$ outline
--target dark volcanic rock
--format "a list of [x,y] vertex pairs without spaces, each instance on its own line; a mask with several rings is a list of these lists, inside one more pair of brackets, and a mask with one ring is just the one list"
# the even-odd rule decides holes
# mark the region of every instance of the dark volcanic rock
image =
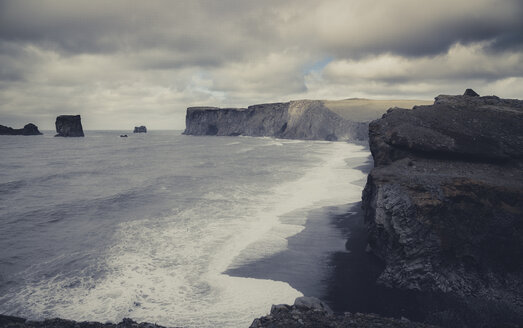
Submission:
[[135,127],[133,133],[147,133],[147,130],[145,126],[138,126],[140,127]]
[[245,135],[252,136],[270,136],[289,139],[326,140],[366,140],[368,130],[367,123],[355,122],[344,119],[324,106],[322,101],[302,100],[285,103],[278,103],[255,105],[243,108],[192,107],[187,109],[185,134],[192,135],[208,135],[231,136]]
[[478,313],[477,319],[467,319],[469,326],[500,325],[500,322],[486,322],[491,318],[505,317],[508,323],[523,324],[523,101],[496,97],[438,96],[433,106],[418,106],[411,110],[392,108],[382,118],[371,123],[369,128],[370,146],[376,166],[369,175],[363,196],[365,218],[369,231],[369,244],[373,252],[385,262],[386,267],[379,279],[380,283],[393,288],[441,293],[462,299],[465,305]]
[[37,126],[31,123],[25,125],[22,129],[15,129],[6,126],[0,125],[0,135],[41,135],[43,134],[39,131]]
[[478,95],[474,90],[470,89],[466,89],[465,94],[464,92],[464,96],[479,97],[479,93]]
[[56,125],[56,133],[55,137],[84,137],[83,128],[82,129],[81,119],[80,115],[61,115],[56,118],[55,127]]
[[318,328],[322,327],[327,328],[361,328],[365,327],[400,328],[424,328],[435,327],[406,320],[401,320],[389,318],[385,318],[374,314],[349,313],[341,314],[334,314],[325,304],[318,300],[310,297],[302,297],[297,299],[293,306],[287,305],[273,305],[269,315],[254,320],[250,327],[251,328]]
[[47,319],[43,321],[30,321],[22,318],[10,316],[0,315],[0,327],[7,328],[165,328],[165,327],[150,323],[138,323],[125,317],[119,324],[94,322],[78,322],[70,320],[66,320],[57,318],[53,319]]

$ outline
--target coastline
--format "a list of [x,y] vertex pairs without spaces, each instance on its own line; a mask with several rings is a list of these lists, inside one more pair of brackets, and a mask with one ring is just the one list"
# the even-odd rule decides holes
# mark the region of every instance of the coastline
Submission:
[[[337,295],[341,289],[336,286],[349,286],[351,278],[338,276],[347,269],[343,261],[347,258],[357,261],[371,256],[365,252],[366,240],[366,229],[363,222],[363,214],[361,208],[361,200],[347,204],[309,209],[288,213],[280,218],[281,224],[293,224],[297,217],[301,215],[306,217],[303,230],[296,234],[287,238],[287,249],[264,258],[231,267],[223,273],[232,276],[281,281],[287,283],[307,297],[314,297],[322,300],[337,312],[342,312],[346,308],[341,295]],[[366,176],[373,167],[373,161],[368,146],[357,143],[352,143],[364,147],[369,153],[367,157],[362,157],[353,169],[360,171]],[[369,266],[363,265],[358,273],[353,276],[356,285],[368,286],[371,282],[361,283],[370,276],[366,271]],[[354,236],[359,242],[364,241],[363,249],[347,251],[347,246]],[[363,190],[367,177],[350,182]]]
[[[324,295],[328,286],[327,282],[332,268],[329,263],[329,253],[342,252],[345,246],[345,240],[339,229],[330,223],[331,217],[340,215],[348,209],[348,206],[329,206],[311,210],[307,214],[307,220],[302,231],[297,234],[287,238],[288,245],[287,249],[267,257],[243,264],[229,269],[223,273],[231,276],[280,281],[287,283],[293,288],[299,291],[304,295],[320,298]],[[286,220],[284,217],[279,219],[285,224]]]

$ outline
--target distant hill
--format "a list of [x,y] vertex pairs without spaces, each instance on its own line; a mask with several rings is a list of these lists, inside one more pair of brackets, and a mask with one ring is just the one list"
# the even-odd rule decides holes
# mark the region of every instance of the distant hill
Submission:
[[390,107],[398,107],[410,109],[414,106],[419,105],[429,105],[433,104],[434,100],[376,100],[357,98],[349,98],[351,99],[336,100],[332,101],[327,99],[323,101],[324,106],[344,118],[353,121],[365,122],[374,120],[380,118]]

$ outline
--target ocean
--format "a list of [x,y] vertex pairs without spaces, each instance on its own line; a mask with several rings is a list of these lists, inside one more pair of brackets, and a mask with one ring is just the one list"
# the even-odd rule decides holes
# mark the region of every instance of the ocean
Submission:
[[151,131],[146,134],[129,134],[129,138],[120,138],[121,131],[86,131],[86,138],[55,138],[50,130],[42,136],[0,136],[0,313],[36,319],[55,317],[84,321],[117,322],[126,317],[167,326],[200,327],[248,327],[254,318],[267,314],[272,304],[291,303],[301,295],[321,297],[332,269],[327,262],[331,253],[345,251],[346,238],[330,219],[349,210],[351,205],[359,201],[366,176],[360,167],[369,161],[370,152],[363,146],[342,142],[283,140],[270,138],[185,136],[179,131]]

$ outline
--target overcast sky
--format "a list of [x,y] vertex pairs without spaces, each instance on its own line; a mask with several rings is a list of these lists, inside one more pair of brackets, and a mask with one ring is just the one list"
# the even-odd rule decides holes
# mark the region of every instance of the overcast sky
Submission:
[[54,129],[55,116],[62,114],[81,114],[84,129],[130,129],[136,125],[145,125],[150,129],[184,129],[187,106],[203,105],[244,107],[251,104],[299,99],[341,99],[355,97],[382,99],[430,99],[439,94],[460,94],[469,86],[484,96],[493,94],[506,98],[523,98],[523,0],[452,0],[424,1],[420,0],[262,1],[137,1],[78,1],[0,0],[0,124],[18,127],[32,121],[42,129]]

